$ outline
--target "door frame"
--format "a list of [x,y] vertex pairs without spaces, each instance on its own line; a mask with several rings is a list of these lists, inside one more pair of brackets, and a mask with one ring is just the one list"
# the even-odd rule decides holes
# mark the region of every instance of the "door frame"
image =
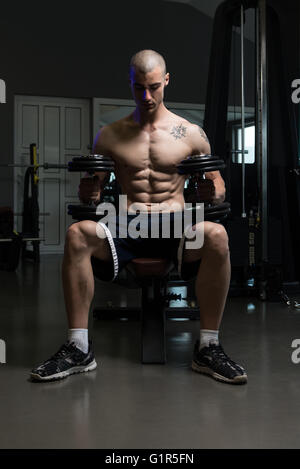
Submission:
[[[50,106],[54,104],[62,106],[68,106],[72,107],[76,104],[87,106],[88,118],[88,145],[91,149],[92,141],[92,99],[88,98],[51,96],[28,95],[14,94],[14,126],[13,149],[13,164],[20,164],[18,157],[18,153],[17,149],[19,136],[18,132],[22,132],[22,128],[20,126],[20,110],[19,106],[26,104],[30,105],[34,104],[38,106],[43,105],[48,105]],[[13,167],[13,209],[15,213],[18,211],[18,182],[21,175],[20,167]],[[41,254],[61,253],[63,251],[59,248],[48,252],[41,250]],[[18,230],[19,224],[16,216],[14,228]],[[38,125],[40,125],[40,115]],[[39,142],[31,142],[35,144]],[[42,223],[40,218],[39,223]]]

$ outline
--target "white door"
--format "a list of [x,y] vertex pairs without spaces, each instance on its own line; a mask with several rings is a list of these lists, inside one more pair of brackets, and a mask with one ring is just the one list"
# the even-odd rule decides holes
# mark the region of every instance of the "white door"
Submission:
[[[23,96],[15,96],[15,140],[14,163],[27,165],[30,161],[30,144],[36,143],[38,163],[66,164],[75,156],[86,155],[90,153],[91,146],[90,123],[90,100]],[[41,244],[41,253],[59,253],[63,252],[66,229],[72,223],[72,219],[67,213],[67,206],[71,203],[79,203],[77,194],[80,174],[76,173],[70,173],[65,169],[46,169],[40,168],[38,172],[39,178],[39,204],[40,212],[45,215],[40,215],[40,237],[45,239]],[[18,213],[22,212],[23,202],[23,185],[26,168],[20,168],[16,167],[14,173],[14,210]],[[22,222],[20,216],[16,228],[21,232]]]

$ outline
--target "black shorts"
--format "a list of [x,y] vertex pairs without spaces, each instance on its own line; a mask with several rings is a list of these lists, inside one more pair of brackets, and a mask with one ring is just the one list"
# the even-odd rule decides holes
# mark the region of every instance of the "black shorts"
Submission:
[[[143,233],[147,232],[148,237],[141,236],[133,237],[128,232],[128,227],[138,215],[127,214],[126,218],[117,216],[113,224],[100,222],[97,223],[103,227],[112,253],[112,261],[108,262],[92,257],[92,264],[97,277],[101,280],[106,281],[117,281],[118,275],[127,264],[135,258],[166,258],[172,261],[180,276],[184,280],[188,280],[194,278],[197,274],[200,261],[182,263],[186,240],[186,237],[183,232],[181,237],[174,237],[174,213],[168,214],[170,222],[170,232],[168,237],[163,236],[162,229],[162,212],[156,217],[156,237],[153,237],[153,231],[151,231],[151,225],[153,228],[153,219],[150,226],[150,216],[146,215],[142,218],[143,228]],[[136,223],[137,230],[141,228],[140,223]],[[122,238],[122,228],[123,230],[123,236],[127,236]]]

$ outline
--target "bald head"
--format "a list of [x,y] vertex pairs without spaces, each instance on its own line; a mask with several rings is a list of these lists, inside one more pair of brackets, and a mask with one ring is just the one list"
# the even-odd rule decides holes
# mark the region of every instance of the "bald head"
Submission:
[[166,73],[166,64],[164,58],[160,54],[153,50],[143,50],[138,52],[131,58],[130,65],[130,76],[132,73],[132,71],[139,72],[145,74],[153,71],[156,67],[160,67],[162,71],[163,77]]

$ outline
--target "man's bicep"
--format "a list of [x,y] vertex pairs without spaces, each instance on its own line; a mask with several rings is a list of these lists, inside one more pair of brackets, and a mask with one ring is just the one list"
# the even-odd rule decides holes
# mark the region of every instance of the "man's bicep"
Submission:
[[104,125],[106,126],[101,127],[98,132],[95,138],[93,145],[93,154],[98,154],[106,156],[110,156],[112,143],[112,136],[111,129],[109,125]]
[[101,129],[100,129],[97,134],[94,141],[92,149],[92,153],[95,154],[102,154],[104,150],[104,142],[103,133]]
[[211,148],[209,140],[204,131],[200,126],[196,125],[194,128],[193,143],[193,152],[194,154],[207,155],[211,154]]
[[200,135],[207,144],[210,145],[209,140],[206,134],[203,129],[199,126],[198,127],[198,128]]

